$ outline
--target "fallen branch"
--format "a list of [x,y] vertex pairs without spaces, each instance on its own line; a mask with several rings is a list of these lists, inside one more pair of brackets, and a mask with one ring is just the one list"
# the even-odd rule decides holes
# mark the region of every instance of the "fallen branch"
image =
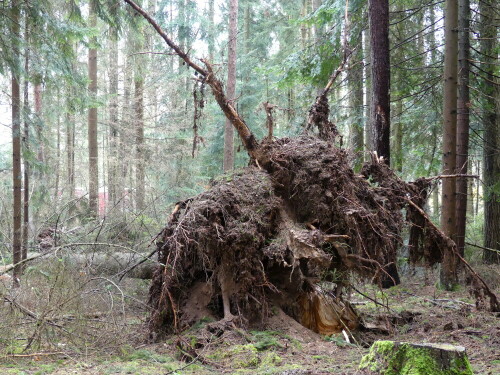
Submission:
[[471,243],[467,242],[465,242],[465,244],[471,246],[485,250],[498,253],[500,254],[500,250],[498,250],[491,248],[486,247]]
[[39,352],[40,353],[21,354],[7,354],[8,357],[35,357],[44,356],[63,355],[67,355],[67,353],[63,352]]
[[451,178],[479,178],[479,176],[478,175],[460,174],[455,174],[453,175],[440,175],[423,178],[424,180],[429,181],[440,179]]
[[131,0],[123,0],[128,4],[138,13],[146,19],[163,39],[170,48],[174,50],[177,55],[185,61],[185,63],[193,69],[204,78],[203,81],[209,85],[218,104],[227,118],[235,128],[245,148],[252,159],[256,159],[256,150],[258,146],[258,142],[242,118],[238,113],[234,106],[233,101],[229,100],[224,91],[222,82],[216,78],[211,65],[207,60],[200,60],[205,64],[206,68],[204,68],[192,61],[188,54],[173,42],[153,18],[143,9]]

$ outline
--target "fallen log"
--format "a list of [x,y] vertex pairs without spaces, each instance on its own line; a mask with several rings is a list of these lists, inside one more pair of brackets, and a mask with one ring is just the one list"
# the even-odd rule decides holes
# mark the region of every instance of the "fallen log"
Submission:
[[[126,277],[145,279],[151,279],[154,269],[158,266],[158,262],[150,258],[153,254],[144,254],[136,252],[119,251],[100,251],[82,252],[71,252],[51,251],[47,253],[29,253],[27,259],[23,264],[39,265],[43,262],[54,262],[62,260],[69,267],[83,273],[93,276],[112,276],[123,275],[126,270]],[[6,274],[13,269],[15,265],[9,264],[10,265],[0,266],[0,278],[5,281],[10,280],[10,276]]]

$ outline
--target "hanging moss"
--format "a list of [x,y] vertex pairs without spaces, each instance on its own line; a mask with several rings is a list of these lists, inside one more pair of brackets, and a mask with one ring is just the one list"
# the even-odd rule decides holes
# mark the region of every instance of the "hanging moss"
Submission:
[[360,369],[369,374],[392,375],[472,375],[473,373],[465,352],[465,348],[447,344],[421,344],[399,343],[391,341],[377,341],[372,346],[369,353],[361,359]]

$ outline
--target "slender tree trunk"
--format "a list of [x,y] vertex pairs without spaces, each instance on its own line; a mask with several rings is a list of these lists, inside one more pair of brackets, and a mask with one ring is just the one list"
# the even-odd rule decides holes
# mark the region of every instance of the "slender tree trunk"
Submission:
[[[131,156],[127,154],[126,149],[125,149],[130,142],[130,137],[133,131],[132,126],[131,119],[133,115],[131,100],[132,74],[133,63],[131,57],[127,57],[126,60],[124,74],[124,91],[122,107],[121,122],[121,130],[119,134],[120,143],[119,148],[119,152],[120,160],[125,161],[129,161]],[[118,187],[120,198],[125,191],[125,189],[134,186],[127,184],[127,176],[128,178],[130,173],[129,166],[133,163],[127,162],[121,164],[122,166],[120,173],[120,183]],[[131,33],[129,30],[127,38],[127,53],[130,53]],[[121,197],[120,199],[122,209],[124,209],[126,203]]]
[[[456,174],[467,174],[469,143],[469,108],[470,104],[469,93],[469,69],[470,47],[469,36],[470,0],[459,0],[459,63],[457,115],[457,163]],[[456,239],[457,249],[462,256],[464,255],[467,208],[468,194],[468,180],[465,178],[458,178],[456,182]]]
[[34,103],[36,122],[37,149],[37,161],[43,165],[45,157],[44,146],[43,133],[42,126],[43,122],[42,107],[42,86],[40,82],[40,77],[35,78],[34,93]]
[[[482,116],[484,132],[483,136],[484,172],[483,178],[484,182],[484,247],[493,249],[500,250],[500,194],[498,190],[498,184],[500,180],[500,119],[498,114],[500,109],[500,88],[494,86],[500,84],[495,76],[495,65],[498,61],[498,36],[496,27],[497,21],[497,3],[492,0],[484,0],[479,2],[480,24],[479,28],[480,36],[481,67],[483,80],[481,91],[483,95],[482,106],[484,112]],[[500,263],[500,253],[484,249],[483,260],[487,263]],[[495,96],[498,102],[495,103]]]
[[215,46],[215,21],[214,0],[209,0],[209,24],[208,45],[209,60],[212,65],[215,61],[214,62]]
[[370,30],[371,52],[372,101],[371,108],[372,139],[375,150],[379,157],[383,157],[385,163],[390,164],[390,66],[389,43],[389,4],[388,0],[369,0],[369,14]]
[[[458,0],[446,0],[445,21],[445,48],[443,104],[443,175],[451,175],[455,173],[456,163],[456,149],[457,133],[456,129],[457,109],[457,66],[458,44]],[[456,181],[452,178],[445,178],[442,182],[442,201],[441,228],[446,235],[456,241]],[[452,249],[446,249],[443,255],[440,278],[441,286],[447,290],[453,290],[458,281],[457,276],[457,261]]]
[[363,68],[362,63],[363,55],[361,35],[361,29],[355,26],[351,35],[360,40],[355,40],[353,44],[357,47],[349,62],[349,68],[347,71],[347,79],[349,90],[349,110],[351,111],[350,115],[349,130],[349,145],[352,151],[356,153],[354,165],[355,169],[359,170],[363,161],[363,112],[363,87],[362,83],[363,79]]
[[144,81],[140,73],[135,78],[134,82],[135,88],[134,92],[135,94],[134,102],[135,106],[136,141],[136,209],[141,212],[144,208],[145,190],[145,176],[144,153]]
[[[237,41],[238,23],[238,0],[230,0],[229,7],[229,23],[228,46],[228,69],[227,92],[227,98],[230,100],[235,100],[236,80]],[[230,121],[226,118],[224,137],[224,147],[223,170],[226,172],[234,168],[234,128]]]
[[[55,164],[56,162],[55,171],[55,186],[54,199],[56,209],[59,199],[60,172],[61,144],[61,133],[60,114],[57,110],[56,128],[57,126],[56,133],[56,157]],[[58,91],[56,100],[59,105],[60,99],[59,90]]]
[[[28,157],[23,157],[24,171],[24,179],[23,210],[22,246],[22,260],[27,258],[29,238],[29,192],[30,186],[29,182],[30,168]],[[30,138],[29,123],[30,119],[29,94],[29,80],[25,77],[24,82],[23,101],[24,99],[24,133],[23,142],[25,155],[29,153],[30,147]],[[28,46],[25,49],[25,65],[24,67],[26,75],[28,75],[29,69],[29,57],[30,53],[29,46],[29,19],[26,13],[25,20],[25,42]]]
[[[18,41],[20,37],[20,29],[19,25],[20,17],[20,3],[16,0],[12,0],[10,13],[11,23],[11,31],[14,49],[13,52],[14,59],[13,63],[11,84],[12,116],[12,131],[13,191],[13,234],[12,245],[13,263],[18,264],[22,259],[22,234],[21,217],[22,209],[21,205],[22,193],[21,151],[20,106],[21,102],[20,95],[19,72],[19,54]],[[15,287],[19,286],[19,281],[22,270],[22,265],[17,265],[13,271],[13,284]]]
[[[305,48],[307,44],[308,38],[307,26],[303,22],[300,27],[301,44],[301,48],[303,49]],[[301,15],[302,18],[306,17],[308,10],[307,0],[302,0]]]
[[[99,197],[98,150],[97,127],[97,108],[94,102],[88,110],[88,138],[89,160],[89,205],[91,213],[96,217],[99,215]],[[88,74],[90,82],[88,87],[91,98],[95,101],[97,92],[97,50],[95,44],[90,46],[88,56]],[[94,2],[90,2],[90,9],[89,14],[90,22],[90,26],[95,28],[97,24],[96,11]],[[92,38],[91,45],[96,43],[95,38]]]
[[365,161],[369,161],[369,152],[374,150],[372,139],[371,107],[371,81],[372,83],[371,74],[371,60],[370,37],[370,33],[368,28],[363,33],[363,41],[364,63],[364,81],[365,99],[364,104],[365,104],[364,127],[364,141],[365,157]]
[[[68,195],[70,198],[74,198],[75,188],[74,163],[75,160],[74,155],[74,147],[75,137],[74,133],[75,123],[75,117],[72,112],[71,105],[67,102],[66,123],[66,151],[67,173],[67,181],[69,193]],[[70,89],[70,94],[72,91]]]
[[403,168],[403,149],[402,145],[403,139],[403,123],[402,119],[403,105],[403,99],[397,101],[396,106],[396,113],[397,119],[394,124],[393,131],[393,138],[391,154],[392,154],[392,160],[391,158],[392,167],[395,171],[402,172]]
[[112,208],[117,202],[117,186],[119,158],[118,153],[118,146],[119,142],[118,135],[118,129],[119,125],[118,118],[118,39],[117,30],[111,30],[109,57],[110,64],[109,77],[109,91],[110,96],[109,117],[110,130],[109,134],[110,156],[109,154],[108,183],[108,189],[109,193],[108,200]]
[[[393,114],[393,119],[395,119],[391,125],[391,166],[394,171],[402,172],[403,154],[402,144],[403,136],[403,124],[402,120],[403,108],[403,99],[399,97],[395,104],[395,114]],[[404,82],[404,75],[401,68],[393,70],[395,86],[396,86],[395,90],[398,94],[401,97],[405,91]],[[395,44],[398,45],[404,40],[404,24],[400,23],[396,25],[394,32],[395,36]],[[405,58],[404,49],[400,47],[401,48],[395,48],[394,55],[394,61],[403,61]],[[417,38],[415,41],[419,50],[420,48],[421,38]],[[403,10],[402,5],[396,5],[396,10],[399,11]],[[416,29],[422,27],[421,23],[417,25]]]

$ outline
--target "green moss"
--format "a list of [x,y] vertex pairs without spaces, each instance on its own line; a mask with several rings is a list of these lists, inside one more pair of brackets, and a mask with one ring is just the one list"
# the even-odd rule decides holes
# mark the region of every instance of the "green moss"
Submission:
[[[469,362],[465,356],[455,360],[451,363],[448,369],[442,369],[430,350],[424,347],[418,347],[405,343],[397,344],[391,341],[377,341],[372,346],[369,353],[361,359],[360,369],[367,369],[373,372],[383,375],[472,375],[473,373]],[[451,345],[443,344],[439,346],[444,350],[455,348]]]
[[247,344],[245,345],[235,345],[229,348],[219,350],[214,353],[210,357],[215,360],[226,360],[229,366],[236,369],[241,368],[245,368],[256,367],[259,365],[260,361],[257,348],[252,344]]

